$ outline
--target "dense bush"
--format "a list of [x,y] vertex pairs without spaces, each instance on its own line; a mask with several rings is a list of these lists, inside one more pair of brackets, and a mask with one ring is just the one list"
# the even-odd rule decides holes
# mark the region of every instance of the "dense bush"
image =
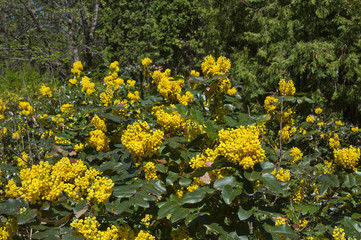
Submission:
[[[113,61],[104,75],[101,83],[94,81],[80,62],[74,63],[71,77],[65,85],[55,90],[44,85],[39,90],[43,96],[41,101],[20,101],[16,110],[0,101],[0,119],[2,197],[0,205],[2,239],[61,239],[294,239],[332,239],[361,238],[361,214],[359,209],[361,176],[358,171],[360,155],[361,136],[358,127],[324,113],[317,101],[297,93],[293,81],[281,79],[273,92],[265,97],[263,115],[254,115],[242,108],[239,82],[235,82],[230,73],[231,62],[228,58],[207,56],[201,65],[202,73],[192,70],[188,76],[174,75],[170,69],[163,70],[146,57],[138,68],[142,77],[137,81],[125,78],[130,74],[128,68],[123,68]],[[308,111],[308,117],[299,113]]]

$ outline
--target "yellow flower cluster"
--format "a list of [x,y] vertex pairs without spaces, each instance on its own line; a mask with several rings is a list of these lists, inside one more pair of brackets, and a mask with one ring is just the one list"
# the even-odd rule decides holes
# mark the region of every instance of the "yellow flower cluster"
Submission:
[[129,92],[127,96],[127,97],[130,101],[130,104],[134,104],[133,103],[138,101],[140,99],[139,92],[137,91],[133,91],[135,92]]
[[343,126],[343,124],[341,120],[337,120],[339,121],[335,121],[335,124],[339,126]]
[[212,78],[217,75],[227,74],[231,66],[230,60],[225,57],[222,56],[217,59],[217,61],[215,61],[213,57],[210,55],[206,57],[205,57],[204,61],[201,66],[203,74],[209,78],[209,79]]
[[142,61],[142,66],[146,68],[149,67],[149,66],[152,62],[153,61],[149,58],[144,58]]
[[103,231],[99,230],[100,224],[96,219],[95,217],[91,218],[92,217],[85,217],[85,219],[75,219],[71,224],[72,227],[76,229],[76,231],[82,235],[88,240],[96,240],[100,239],[105,240],[112,240],[119,239],[119,230],[113,224],[112,226],[107,228],[107,230]]
[[[231,66],[230,60],[222,56],[217,59],[217,61],[216,62],[210,54],[209,56],[205,57],[204,61],[201,66],[203,74],[209,79],[213,78],[214,76],[221,75],[228,73],[229,70]],[[223,94],[233,95],[237,92],[236,88],[232,88],[231,84],[230,79],[226,77],[227,78],[221,78],[217,79],[217,84],[215,88],[213,90],[216,95]]]
[[332,234],[334,240],[346,240],[344,229],[340,228],[339,229],[336,225],[335,227]]
[[97,129],[90,132],[90,138],[88,138],[88,145],[96,149],[96,151],[107,151],[109,148],[109,144],[110,140],[109,139],[102,130],[99,130]]
[[119,70],[119,62],[117,61],[115,61],[111,63],[109,67],[111,70],[111,71],[118,72],[119,72],[120,68]]
[[118,229],[119,233],[118,231],[118,236],[120,240],[133,240],[135,239],[135,235],[133,230],[128,226],[130,225],[120,225]]
[[251,126],[246,127],[242,126],[238,129],[225,130],[223,128],[219,133],[219,144],[217,150],[220,154],[224,156],[231,162],[242,166],[244,170],[251,168],[252,170],[255,164],[263,161],[265,157],[265,151],[261,148],[261,144],[259,140],[259,131],[257,127]]
[[358,127],[355,127],[351,128],[351,131],[355,133],[356,133],[360,130],[359,129]]
[[189,237],[189,232],[187,228],[188,227],[182,226],[173,231],[172,232],[171,234],[172,240],[193,240],[193,238]]
[[143,230],[141,230],[138,234],[136,238],[133,240],[155,240],[155,237],[149,233]]
[[158,90],[161,94],[166,102],[179,102],[184,105],[188,105],[193,99],[193,94],[187,91],[182,97],[181,93],[182,89],[184,86],[184,79],[182,76],[178,76],[179,78],[180,79],[176,80],[172,77],[170,77],[170,70],[168,69],[163,73],[159,71],[154,71],[153,76],[152,75],[153,80],[157,85]]
[[127,85],[130,87],[134,88],[135,87],[136,81],[134,80],[127,80]]
[[50,97],[48,98],[52,97],[52,93],[50,87],[45,87],[47,86],[43,85],[42,86],[40,89],[40,91],[44,97]]
[[200,73],[195,70],[191,70],[190,75],[191,76],[200,76]]
[[78,61],[74,63],[73,64],[73,69],[72,67],[71,71],[75,76],[80,77],[81,71],[83,71],[83,66],[81,62],[82,61]]
[[54,139],[56,143],[57,144],[64,145],[71,144],[71,141],[64,138],[63,138],[56,136],[55,135]]
[[95,88],[95,83],[91,82],[89,77],[85,76],[84,76],[81,81],[82,87],[82,92],[86,94],[86,95],[90,95],[94,93],[96,91]]
[[145,179],[148,180],[154,180],[158,178],[156,174],[157,172],[157,170],[154,163],[152,162],[147,162],[143,168],[145,172]]
[[156,131],[151,130],[147,122],[142,122],[138,121],[131,125],[128,125],[127,129],[123,133],[121,139],[122,143],[135,157],[140,158],[149,158],[156,154],[162,144],[162,141],[164,137],[164,133],[160,130],[154,130]]
[[302,160],[303,154],[299,148],[295,147],[294,146],[291,150],[289,155],[293,157],[290,161],[293,163],[295,163],[299,161],[301,158]]
[[334,149],[334,155],[335,163],[340,166],[341,166],[346,169],[352,169],[353,171],[357,171],[357,169],[356,167],[360,158],[360,149],[352,146],[348,147],[350,148]]
[[[288,139],[292,136],[297,132],[297,129],[294,127],[291,128],[291,126],[287,125],[282,128],[282,137],[281,137],[283,142],[286,143],[287,143]],[[278,135],[280,135],[280,131],[279,130]]]
[[16,198],[18,195],[18,186],[17,188],[16,184],[13,179],[12,179],[8,181],[8,183],[5,187],[5,193],[7,198]]
[[68,86],[72,87],[77,86],[78,80],[73,78],[74,79],[69,79],[69,81]]
[[273,97],[274,96],[267,96],[264,102],[264,107],[268,114],[269,113],[274,113],[272,112],[276,109],[277,105],[276,104],[278,103],[278,99]]
[[73,146],[73,150],[77,152],[82,151],[83,151],[85,147],[84,146],[82,143],[78,143],[80,144],[76,144]]
[[0,138],[2,138],[7,132],[7,128],[5,127],[4,127],[0,129]]
[[329,146],[334,149],[339,147],[340,146],[339,137],[337,133],[334,133],[334,134],[333,138],[330,138],[329,141]]
[[306,122],[311,124],[315,122],[315,118],[313,116],[309,115],[308,117],[307,115]]
[[100,172],[92,168],[88,169],[80,159],[73,163],[72,164],[68,158],[63,158],[52,166],[47,162],[42,162],[38,165],[34,165],[30,168],[23,169],[20,173],[21,185],[17,190],[18,195],[31,204],[40,203],[45,200],[52,202],[57,202],[63,190],[70,198],[77,200],[82,200],[86,199],[94,203],[105,203],[112,193],[112,189],[114,184],[111,179],[99,176]]
[[101,102],[102,102],[104,106],[110,106],[112,104],[113,100],[113,90],[109,87],[107,87],[105,92],[100,93],[99,98]]
[[6,107],[5,102],[4,104],[2,99],[0,99],[0,114],[4,113],[6,109]]
[[97,130],[101,130],[102,132],[106,132],[107,130],[105,123],[105,121],[99,118],[98,115],[96,115],[92,118],[91,122]]
[[149,227],[150,223],[151,220],[153,216],[149,214],[146,214],[144,218],[141,219],[141,223],[147,227]]
[[20,115],[25,115],[25,116],[29,115],[33,115],[34,111],[33,113],[33,109],[29,102],[19,102],[19,109],[23,111],[20,112]]
[[279,82],[279,91],[281,95],[286,96],[290,96],[294,95],[296,91],[293,81],[291,80],[286,81],[285,79],[281,79]]
[[64,104],[60,107],[60,111],[63,113],[70,114],[74,111],[73,107],[75,106],[72,104]]
[[31,159],[30,158],[27,154],[26,152],[22,152],[22,158],[18,157],[16,157],[17,162],[17,166],[21,167],[22,168],[26,168],[30,162]]
[[177,134],[184,130],[186,126],[186,119],[181,117],[181,116],[178,112],[174,111],[172,113],[168,113],[163,110],[164,109],[160,109],[154,113],[155,117],[157,118],[157,122],[161,127],[163,129],[168,133],[169,132],[170,133]]
[[282,217],[274,217],[275,222],[275,226],[277,226],[281,225],[286,224],[286,218]]
[[5,222],[7,223],[2,223],[4,222],[0,221],[0,240],[9,240],[13,239],[13,238],[18,230],[18,225],[16,220],[12,218],[10,218]]
[[315,111],[316,114],[319,115],[321,114],[323,110],[320,108],[316,108]]
[[290,180],[290,170],[285,170],[282,168],[281,168],[277,171],[275,168],[274,170],[271,174],[275,175],[277,179],[277,180],[285,182]]
[[118,115],[124,118],[125,118],[128,111],[128,102],[125,98],[124,100],[117,99],[114,101],[114,105],[120,105],[121,108],[119,109],[113,109],[113,113]]

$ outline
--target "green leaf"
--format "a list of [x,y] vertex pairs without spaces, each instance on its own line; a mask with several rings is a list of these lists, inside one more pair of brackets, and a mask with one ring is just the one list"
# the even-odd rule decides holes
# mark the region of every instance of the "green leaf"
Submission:
[[267,173],[266,174],[262,174],[261,179],[261,180],[265,185],[269,189],[278,193],[282,193],[284,192],[282,187],[280,183],[276,178],[274,175]]
[[125,197],[130,197],[136,193],[137,189],[128,185],[124,186],[117,186],[113,188],[113,195],[116,197],[124,198]]
[[1,202],[0,205],[0,214],[13,215],[17,215],[20,211],[21,206],[21,202],[16,199],[9,199],[4,202]]
[[173,213],[171,217],[171,222],[173,223],[178,221],[186,217],[189,213],[186,208],[181,207],[177,207]]
[[169,185],[173,184],[173,182],[175,182],[179,177],[179,173],[174,172],[170,171],[169,170],[168,175],[166,179],[166,184]]
[[143,199],[143,196],[141,194],[137,194],[132,197],[128,199],[130,200],[129,201],[133,204],[137,205],[144,208],[149,208],[149,203]]
[[56,235],[59,235],[59,230],[57,229],[50,229],[40,232],[38,232],[33,234],[32,237],[36,239],[58,239],[60,238],[55,238]]
[[68,233],[64,235],[63,235],[62,239],[65,240],[82,240],[83,238],[83,237],[75,235],[74,234],[70,232],[71,233]]
[[244,173],[244,177],[250,181],[255,181],[259,179],[260,177],[260,172],[253,171],[249,172],[250,171],[245,171]]
[[251,124],[252,124],[252,122],[248,115],[244,113],[239,113],[239,116],[238,121],[239,125],[243,126],[247,126]]
[[158,211],[158,219],[161,219],[168,216],[168,215],[172,215],[173,212],[179,207],[178,202],[174,201],[169,201],[161,205]]
[[125,120],[123,118],[117,115],[110,113],[99,113],[99,115],[103,117],[116,123],[121,123]]
[[278,234],[287,238],[288,239],[299,239],[299,236],[286,224],[282,224],[284,225],[274,226],[270,227],[272,233]]
[[182,197],[181,202],[183,204],[192,204],[197,203],[201,201],[202,201],[206,193],[207,192],[202,189],[203,188],[199,188],[191,192],[188,192]]
[[225,186],[228,185],[235,186],[237,183],[237,181],[235,177],[231,176],[229,177],[223,177],[215,181],[213,185],[214,188],[220,190]]
[[226,204],[230,205],[234,198],[242,193],[242,188],[240,187],[235,187],[235,188],[229,185],[227,185],[222,188],[222,192],[221,193],[224,200]]
[[351,187],[355,186],[356,183],[355,176],[351,173],[345,176],[345,178],[344,183],[347,188],[353,188]]
[[240,205],[239,209],[238,214],[237,212],[239,220],[243,221],[244,220],[248,219],[253,213],[253,211],[251,210],[248,211],[244,210]]
[[18,215],[17,220],[18,224],[21,225],[22,225],[29,222],[37,216],[37,211],[33,209],[26,209],[26,211],[21,214]]
[[340,183],[337,175],[331,174],[324,174],[319,177],[319,181],[320,181],[330,186],[334,187],[338,187]]
[[239,126],[238,122],[231,117],[226,115],[223,116],[224,120],[224,122],[228,125],[226,126],[234,127]]
[[192,183],[192,179],[188,178],[181,178],[179,181],[180,186],[183,187],[188,186]]
[[209,138],[212,140],[214,140],[218,138],[218,134],[215,127],[214,128],[215,123],[213,121],[209,120],[204,123],[206,125],[206,129],[205,129]]

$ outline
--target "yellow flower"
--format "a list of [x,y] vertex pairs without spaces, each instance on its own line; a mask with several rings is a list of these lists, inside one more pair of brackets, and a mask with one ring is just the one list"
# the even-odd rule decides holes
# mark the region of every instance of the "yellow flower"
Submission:
[[149,58],[145,58],[142,60],[142,64],[144,68],[148,68],[149,66],[152,62],[153,61]]
[[239,129],[223,130],[225,129],[220,130],[219,135],[219,144],[217,150],[220,154],[227,158],[227,160],[235,164],[241,165],[245,171],[250,168],[253,168],[255,164],[263,161],[265,157],[265,151],[261,148],[261,144],[259,138],[259,132],[257,127],[252,126],[248,126],[246,129],[243,125]]
[[339,229],[336,225],[335,227],[332,234],[334,240],[346,240],[345,235],[344,229],[340,228]]
[[303,154],[299,148],[295,147],[293,147],[290,152],[290,156],[294,156],[293,157],[291,160],[292,163],[295,163],[298,162],[301,158],[302,160]]
[[6,109],[6,105],[4,104],[2,99],[0,99],[0,113],[3,113]]
[[355,127],[351,128],[351,131],[355,133],[356,133],[360,130],[359,129],[358,127]]
[[131,87],[135,87],[136,81],[134,80],[127,80],[127,84]]
[[77,152],[85,150],[84,149],[84,145],[82,143],[78,143],[80,144],[77,144],[73,146],[73,150]]
[[91,79],[86,76],[84,76],[81,81],[82,87],[82,92],[86,94],[86,95],[90,95],[94,93],[95,91],[95,83],[94,83],[89,80]]
[[323,110],[320,108],[316,108],[315,111],[315,113],[319,115],[320,114],[321,114]]
[[267,96],[264,102],[264,107],[267,112],[268,113],[272,113],[276,108],[276,104],[278,101],[278,99],[277,99],[272,96]]
[[285,79],[281,79],[279,82],[279,91],[281,95],[290,96],[294,95],[296,91],[293,81],[291,80],[286,81]]
[[335,121],[335,124],[339,126],[343,126],[343,124],[341,120],[337,120],[339,121]]
[[285,170],[282,168],[280,168],[277,172],[275,168],[273,172],[270,173],[276,176],[277,180],[285,182],[290,180],[290,170]]
[[69,84],[67,85],[72,86],[76,86],[78,81],[75,79],[70,79],[69,82]]
[[120,68],[119,70],[119,62],[117,61],[115,61],[111,63],[109,67],[112,71],[119,72]]
[[191,70],[190,76],[200,76],[200,73],[195,70]]
[[96,151],[107,151],[109,148],[109,143],[110,141],[103,131],[97,129],[90,132],[90,137],[88,140],[88,145],[96,149]]
[[128,125],[127,129],[123,133],[121,140],[123,145],[133,154],[135,158],[149,158],[156,154],[160,147],[161,147],[164,134],[161,130],[154,130],[156,131],[151,130],[147,122],[136,122],[132,125]]
[[152,162],[147,162],[143,168],[145,172],[145,179],[148,180],[154,180],[158,178],[156,174],[157,172],[157,170],[154,163]]
[[174,111],[172,113],[168,113],[166,112],[162,109],[156,111],[154,115],[157,119],[157,123],[167,132],[174,133],[172,134],[177,134],[181,132],[186,126],[186,119],[181,117],[181,116],[178,112]]
[[311,124],[315,122],[315,118],[313,116],[309,115],[308,117],[307,115],[306,122]]
[[130,101],[130,104],[134,104],[133,103],[138,101],[140,99],[139,92],[137,91],[133,91],[135,92],[129,92],[127,96],[127,97]]
[[335,163],[338,165],[342,166],[344,168],[348,169],[352,169],[353,171],[357,171],[356,165],[357,165],[360,158],[360,150],[359,148],[355,148],[352,146],[348,147],[350,148],[335,149],[334,152]]
[[14,198],[18,197],[18,186],[17,188],[16,184],[13,179],[12,179],[8,181],[8,183],[5,187],[5,193],[7,198]]
[[20,115],[25,115],[25,116],[29,115],[33,115],[34,111],[33,113],[33,109],[29,102],[19,102],[19,106],[20,110],[23,110],[20,113]]
[[321,122],[317,123],[317,126],[323,126],[324,124],[324,122]]
[[43,85],[42,86],[40,89],[40,91],[44,97],[50,97],[48,98],[52,97],[52,93],[50,87],[45,87],[47,86]]
[[105,121],[99,118],[98,115],[96,115],[92,118],[91,122],[97,130],[101,130],[102,132],[106,132],[107,130],[105,123]]
[[81,61],[78,61],[73,64],[73,69],[72,67],[71,71],[75,76],[80,77],[81,72],[83,69],[83,67]]

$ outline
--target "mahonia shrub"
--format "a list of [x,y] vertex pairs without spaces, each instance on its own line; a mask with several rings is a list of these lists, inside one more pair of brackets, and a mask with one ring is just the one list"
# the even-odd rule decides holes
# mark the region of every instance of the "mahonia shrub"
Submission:
[[0,153],[1,157],[0,239],[46,239],[50,238],[73,239],[174,239],[360,239],[361,219],[360,205],[361,193],[360,155],[361,137],[359,127],[348,123],[307,95],[296,91],[297,83],[281,78],[273,93],[265,93],[262,111],[257,116],[242,108],[242,85],[232,77],[231,61],[223,56],[215,58],[209,54],[198,69],[192,70],[188,76],[173,75],[170,69],[164,70],[147,57],[138,66],[122,68],[116,60],[99,76],[95,77],[79,62],[74,63],[68,81],[54,90],[45,84],[38,89],[43,99],[36,101],[26,98],[12,105],[0,100]]

